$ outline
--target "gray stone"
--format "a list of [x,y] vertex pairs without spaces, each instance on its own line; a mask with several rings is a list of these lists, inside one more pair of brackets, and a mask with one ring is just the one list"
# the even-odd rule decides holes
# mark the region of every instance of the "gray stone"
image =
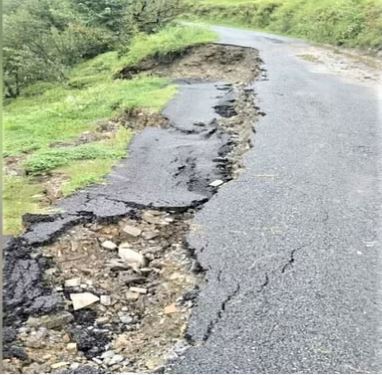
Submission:
[[140,228],[133,226],[129,225],[125,225],[122,230],[127,234],[133,237],[139,237],[141,235],[142,231]]
[[26,324],[31,327],[45,327],[49,329],[51,329],[61,327],[69,323],[74,319],[72,314],[66,311],[63,311],[56,314],[42,316],[38,318],[31,317],[27,320]]

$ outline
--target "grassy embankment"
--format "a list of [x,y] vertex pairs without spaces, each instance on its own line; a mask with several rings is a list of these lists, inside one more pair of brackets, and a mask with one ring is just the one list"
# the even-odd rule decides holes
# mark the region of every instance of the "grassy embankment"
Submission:
[[326,43],[338,46],[354,47],[376,51],[382,50],[382,0],[199,0],[197,1],[189,1],[188,14],[191,19],[199,19],[213,23],[246,27],[298,37],[321,43]]
[[215,35],[211,31],[196,27],[172,26],[164,29],[157,34],[137,36],[132,42],[127,53],[120,57],[117,51],[105,53],[78,65],[69,73],[67,83],[53,83],[41,82],[28,87],[22,96],[5,104],[4,109],[4,150],[5,164],[10,160],[18,167],[9,169],[17,172],[4,175],[4,233],[9,234],[16,234],[22,229],[21,218],[24,213],[32,213],[45,212],[47,207],[40,205],[44,193],[40,176],[61,176],[59,189],[66,196],[89,184],[101,181],[119,159],[125,156],[128,144],[132,137],[132,131],[121,126],[113,133],[112,137],[97,141],[63,147],[58,142],[72,142],[85,132],[95,132],[100,120],[115,118],[125,110],[135,108],[141,108],[147,111],[160,111],[176,91],[176,87],[166,79],[148,75],[140,75],[130,80],[113,79],[113,75],[123,67],[135,65],[146,57],[165,54],[182,49],[190,45],[205,43],[215,39]]

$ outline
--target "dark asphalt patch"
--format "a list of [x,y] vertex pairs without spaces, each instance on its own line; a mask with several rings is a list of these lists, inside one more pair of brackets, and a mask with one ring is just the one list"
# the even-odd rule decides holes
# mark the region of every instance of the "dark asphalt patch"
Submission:
[[60,308],[61,304],[59,297],[44,284],[43,276],[44,272],[49,266],[49,260],[34,252],[32,247],[23,239],[14,239],[8,244],[4,254],[4,285],[3,289],[4,321],[4,326],[16,326],[29,315],[50,313]]

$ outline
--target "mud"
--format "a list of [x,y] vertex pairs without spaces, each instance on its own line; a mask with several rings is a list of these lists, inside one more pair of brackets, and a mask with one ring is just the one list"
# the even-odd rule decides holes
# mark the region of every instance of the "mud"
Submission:
[[185,78],[209,81],[223,81],[228,83],[241,82],[249,82],[257,76],[261,70],[261,61],[257,53],[254,49],[235,46],[227,46],[219,44],[209,44],[205,45],[192,47],[186,49],[180,53],[170,54],[163,56],[155,56],[143,61],[139,65],[132,68],[123,69],[119,74],[120,77],[129,78],[142,72],[152,73],[176,79],[181,79]]
[[[119,120],[122,125],[142,130],[134,139],[129,149],[129,156],[114,169],[103,184],[96,185],[57,203],[58,214],[50,215],[29,215],[24,218],[26,232],[19,238],[9,241],[5,254],[5,274],[7,282],[4,289],[5,324],[8,334],[5,343],[5,364],[9,372],[18,373],[58,372],[71,373],[96,372],[161,371],[165,362],[183,351],[188,345],[185,336],[188,318],[203,272],[185,241],[194,213],[217,192],[219,186],[233,178],[241,171],[240,157],[251,146],[251,138],[256,117],[261,114],[254,103],[255,96],[249,84],[261,70],[256,51],[244,48],[209,45],[188,50],[171,63],[155,63],[150,70],[177,78],[180,93],[157,118],[132,112],[124,114]],[[109,240],[118,247],[125,243],[145,259],[145,264],[138,267],[125,264],[118,255],[118,250],[109,250],[102,245]],[[71,293],[92,293],[101,300],[79,311],[72,310]],[[113,123],[99,124],[101,133],[113,131]],[[139,234],[132,236],[123,229],[127,226],[134,227]],[[235,81],[242,69],[246,70],[245,80]],[[81,280],[73,286],[73,279]]]

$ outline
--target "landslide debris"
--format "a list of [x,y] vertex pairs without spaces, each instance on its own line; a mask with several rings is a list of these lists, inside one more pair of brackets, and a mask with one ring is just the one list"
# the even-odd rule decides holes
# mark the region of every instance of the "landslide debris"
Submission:
[[149,210],[137,211],[138,219],[126,217],[112,224],[91,223],[78,225],[63,234],[53,244],[40,247],[40,258],[49,260],[49,267],[45,267],[41,280],[35,285],[51,285],[52,291],[63,304],[64,309],[57,312],[53,310],[36,311],[10,333],[14,348],[21,348],[26,353],[17,357],[12,353],[5,353],[9,358],[4,361],[10,371],[27,373],[50,372],[58,368],[73,371],[84,366],[91,366],[107,372],[122,372],[151,371],[159,368],[172,351],[175,343],[177,350],[188,345],[183,339],[192,302],[192,293],[202,278],[194,271],[195,265],[183,239],[188,230],[194,212],[178,213]]
[[[9,373],[84,373],[161,372],[166,361],[174,359],[190,345],[185,338],[188,318],[200,285],[203,281],[203,271],[185,240],[195,213],[222,185],[236,176],[241,170],[241,155],[252,146],[251,140],[256,117],[262,115],[254,103],[256,97],[250,84],[261,71],[257,52],[250,49],[212,44],[188,49],[182,55],[169,57],[169,61],[150,62],[144,70],[172,76],[179,83],[179,94],[158,117],[136,110],[123,114],[119,120],[120,124],[142,130],[134,139],[129,149],[129,155],[107,178],[105,184],[96,185],[57,203],[59,213],[52,215],[27,215],[24,221],[27,229],[24,235],[9,242],[5,249],[4,322],[4,366]],[[114,129],[113,121],[100,124],[99,131],[104,134]]]
[[176,79],[187,77],[207,81],[223,81],[228,83],[239,82],[252,82],[261,70],[261,60],[256,50],[251,48],[210,43],[205,45],[190,47],[181,52],[170,53],[165,56],[157,56],[151,57],[143,61],[136,66],[124,68],[119,74],[120,77],[126,78],[130,78],[137,74],[144,72],[162,75]]

